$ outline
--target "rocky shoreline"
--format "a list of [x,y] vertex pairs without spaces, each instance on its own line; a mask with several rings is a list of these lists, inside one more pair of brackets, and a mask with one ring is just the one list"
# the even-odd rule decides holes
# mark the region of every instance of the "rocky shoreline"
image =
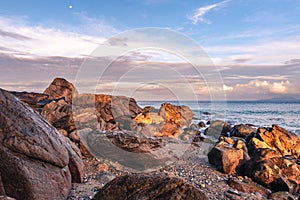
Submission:
[[[73,84],[62,78],[56,78],[43,93],[11,92],[0,89],[0,138],[2,143],[0,147],[0,199],[11,197],[17,199],[116,199],[300,199],[300,138],[276,125],[269,128],[256,128],[248,124],[243,124],[234,126],[222,121],[211,121],[209,126],[203,123],[191,124],[193,114],[189,107],[163,103],[159,110],[152,107],[140,108],[133,98],[100,94],[79,94]],[[198,132],[200,128],[205,128],[204,133]]]

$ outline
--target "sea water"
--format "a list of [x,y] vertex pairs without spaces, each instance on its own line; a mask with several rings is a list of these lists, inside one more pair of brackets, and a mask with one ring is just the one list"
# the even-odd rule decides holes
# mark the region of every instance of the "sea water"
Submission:
[[201,102],[193,101],[141,101],[137,103],[142,107],[148,106],[152,106],[158,109],[162,103],[167,102],[176,105],[185,105],[190,107],[194,114],[193,123],[197,123],[200,121],[206,122],[210,120],[215,120],[220,119],[228,122],[233,125],[240,124],[251,124],[257,127],[271,127],[273,123],[282,127],[291,132],[295,133],[300,136],[300,102],[292,102],[288,103],[280,102],[266,102],[244,101],[211,102],[207,101],[199,101]]

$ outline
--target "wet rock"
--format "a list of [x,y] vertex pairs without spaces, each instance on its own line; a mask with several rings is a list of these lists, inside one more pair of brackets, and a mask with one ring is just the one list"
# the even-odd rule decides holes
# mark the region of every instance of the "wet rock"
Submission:
[[79,94],[73,84],[67,81],[66,79],[62,78],[55,78],[53,81],[43,93],[47,95],[49,95],[49,99],[62,98],[63,96],[66,102],[71,104],[72,102],[72,98],[77,96]]
[[210,163],[214,165],[215,165],[218,170],[227,174],[234,174],[236,173],[238,169],[237,168],[242,166],[249,158],[246,148],[246,146],[244,142],[238,139],[237,140],[233,140],[232,138],[225,137],[221,137],[219,141],[211,150],[208,154],[208,158]]
[[232,188],[242,192],[250,194],[253,193],[257,192],[261,194],[261,195],[266,197],[271,193],[268,190],[249,181],[250,180],[242,179],[242,180],[235,177],[231,177],[233,178],[229,178],[228,183],[228,185]]
[[206,124],[202,121],[198,123],[198,127],[201,128],[207,127],[206,126]]
[[208,198],[204,193],[197,189],[193,186],[189,184],[184,182],[181,178],[171,177],[160,175],[152,175],[136,174],[131,175],[127,175],[116,178],[107,184],[95,195],[94,200],[103,200],[126,199],[130,200],[137,199],[192,199],[202,199],[204,200]]
[[239,124],[241,125],[235,125],[232,130],[230,134],[231,136],[245,138],[249,135],[256,132],[256,129],[253,127],[249,125],[243,124]]
[[[19,199],[65,199],[71,187],[71,180],[79,182],[83,180],[83,164],[78,154],[68,142],[67,138],[65,138],[41,116],[9,93],[0,89],[0,157],[1,161],[0,164],[1,186],[4,190],[6,195]],[[46,185],[48,187],[41,187]]]

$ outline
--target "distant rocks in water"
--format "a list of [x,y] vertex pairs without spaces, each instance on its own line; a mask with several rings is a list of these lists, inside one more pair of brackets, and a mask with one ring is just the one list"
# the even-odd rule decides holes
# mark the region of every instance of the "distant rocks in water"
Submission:
[[76,147],[62,136],[59,132],[37,113],[20,101],[10,93],[0,89],[0,156],[1,160],[0,165],[0,195],[5,195],[19,199],[66,199],[71,187],[71,182],[82,182],[84,173],[83,163],[80,157],[80,153]]
[[[234,174],[236,170],[237,173],[248,176],[253,180],[275,191],[288,191],[291,193],[296,193],[300,192],[300,165],[299,161],[300,157],[300,139],[295,134],[291,133],[276,125],[273,125],[272,128],[259,128],[256,132],[250,127],[246,125],[240,125],[233,129],[234,135],[238,136],[242,138],[246,137],[248,142],[245,144],[242,139],[238,139],[239,145],[232,138],[226,137],[221,137],[219,141],[211,151],[209,152],[208,157],[211,164],[216,165],[217,169],[228,174]],[[243,130],[247,134],[242,134]]]
[[141,174],[134,174],[130,175],[127,175],[116,178],[107,184],[95,195],[94,200],[105,200],[126,199],[128,200],[145,199],[161,200],[166,199],[198,199],[204,200],[209,199],[204,193],[193,186],[189,184],[184,182],[182,179],[174,177],[170,177],[163,175],[157,174],[153,175]]

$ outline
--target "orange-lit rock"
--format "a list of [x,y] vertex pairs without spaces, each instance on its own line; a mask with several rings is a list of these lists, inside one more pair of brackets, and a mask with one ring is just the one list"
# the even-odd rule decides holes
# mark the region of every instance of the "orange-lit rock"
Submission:
[[256,154],[255,150],[256,151],[263,148],[271,149],[277,152],[279,155],[284,156],[288,156],[296,159],[300,159],[300,139],[296,134],[290,133],[285,130],[277,125],[273,125],[271,129],[261,128],[259,128],[257,132],[254,136],[250,141],[249,143],[250,151],[254,154]]
[[185,106],[177,106],[167,103],[163,103],[159,111],[159,115],[163,118],[165,122],[169,122],[174,123],[179,127],[183,128],[189,126],[191,121],[193,117],[193,113],[189,107]]
[[219,141],[212,149],[209,153],[208,156],[209,162],[214,165],[215,165],[218,170],[227,174],[235,174],[237,170],[237,168],[241,166],[249,157],[248,155],[246,146],[244,142],[240,140],[234,140],[230,138],[226,137],[221,137]]

